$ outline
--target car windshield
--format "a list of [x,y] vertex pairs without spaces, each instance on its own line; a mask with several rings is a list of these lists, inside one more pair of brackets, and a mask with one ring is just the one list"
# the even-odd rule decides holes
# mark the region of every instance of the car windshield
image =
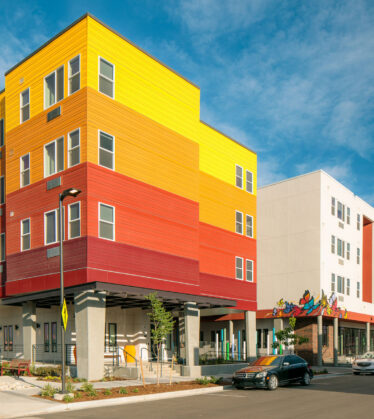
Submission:
[[373,359],[374,359],[374,352],[369,352],[365,353],[362,357],[362,358]]
[[263,356],[265,357],[261,357],[252,362],[250,365],[255,366],[280,366],[281,364],[281,357],[275,356]]

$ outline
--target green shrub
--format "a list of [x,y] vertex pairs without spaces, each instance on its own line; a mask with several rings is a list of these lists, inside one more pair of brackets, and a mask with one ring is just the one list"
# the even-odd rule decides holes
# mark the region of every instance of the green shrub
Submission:
[[71,396],[67,394],[67,396],[66,394],[63,398],[64,402],[69,403],[73,401],[74,399],[75,398]]
[[43,387],[41,392],[41,396],[46,397],[53,397],[58,391],[58,390],[49,384],[48,384]]
[[134,393],[138,393],[139,391],[139,389],[137,388],[135,388],[131,391]]
[[67,382],[65,387],[68,394],[69,393],[74,393],[75,389],[74,385],[71,382]]
[[104,395],[108,396],[112,394],[112,391],[109,389],[105,389],[104,391]]
[[122,387],[119,389],[119,393],[122,394],[128,394],[128,390],[124,387]]
[[82,395],[80,391],[76,391],[75,393],[74,391],[74,397],[75,399],[79,399],[83,396]]
[[219,377],[211,376],[209,380],[210,383],[215,384],[220,384],[222,382],[223,378],[224,377]]
[[92,383],[84,382],[86,383],[82,384],[81,389],[82,391],[87,392],[92,392],[94,390],[93,385]]
[[93,397],[97,396],[97,392],[94,388],[93,390],[88,392],[88,394],[87,392],[88,396]]
[[60,377],[61,375],[62,369],[59,365],[59,367],[39,367],[34,369],[34,375],[44,377]]
[[204,385],[208,385],[210,383],[210,379],[209,379],[206,377],[202,378],[199,378],[195,379],[195,381],[197,384]]

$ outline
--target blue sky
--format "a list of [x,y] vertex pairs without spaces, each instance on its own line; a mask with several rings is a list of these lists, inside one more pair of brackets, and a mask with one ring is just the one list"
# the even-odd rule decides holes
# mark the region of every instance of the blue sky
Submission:
[[4,72],[51,37],[88,11],[201,87],[201,119],[242,142],[258,153],[259,184],[263,185],[322,168],[364,199],[374,206],[374,1],[315,0],[311,1],[235,0],[162,0],[74,1],[52,2],[43,0],[23,1],[0,0],[0,37],[1,41],[0,70],[0,89],[4,87]]

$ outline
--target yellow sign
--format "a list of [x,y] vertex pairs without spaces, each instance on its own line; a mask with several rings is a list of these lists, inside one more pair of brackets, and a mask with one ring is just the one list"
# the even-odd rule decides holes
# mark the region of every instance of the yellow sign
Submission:
[[62,315],[62,319],[65,332],[66,331],[66,327],[68,318],[68,313],[67,309],[66,300],[64,299],[61,315]]

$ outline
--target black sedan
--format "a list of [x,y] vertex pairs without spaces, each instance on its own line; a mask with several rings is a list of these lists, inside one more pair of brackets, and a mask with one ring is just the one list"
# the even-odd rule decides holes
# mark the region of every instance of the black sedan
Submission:
[[306,361],[297,355],[274,355],[270,356],[263,356],[254,361],[247,367],[235,372],[231,383],[237,388],[253,387],[266,388],[270,390],[274,390],[280,385],[299,382],[303,385],[309,385],[313,377],[313,373]]

